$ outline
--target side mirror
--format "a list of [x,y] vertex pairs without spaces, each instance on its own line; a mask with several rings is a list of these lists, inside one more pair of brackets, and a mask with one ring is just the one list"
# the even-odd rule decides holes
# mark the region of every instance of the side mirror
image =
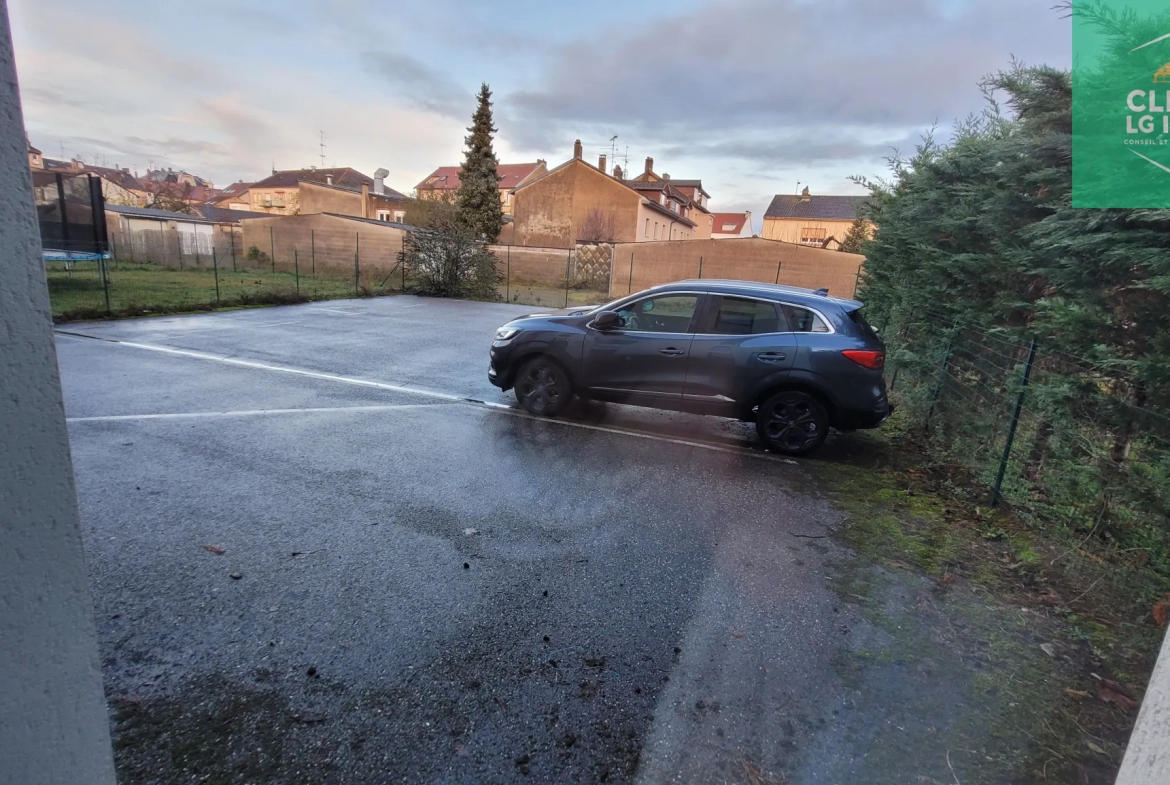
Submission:
[[596,315],[589,326],[599,331],[607,331],[619,329],[622,325],[622,318],[618,313],[611,311],[602,311]]

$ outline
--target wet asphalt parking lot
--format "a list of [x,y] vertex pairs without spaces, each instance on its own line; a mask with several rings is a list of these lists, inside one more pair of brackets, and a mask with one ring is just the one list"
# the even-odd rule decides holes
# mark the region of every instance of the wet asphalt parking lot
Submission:
[[721,420],[594,406],[557,422],[531,419],[486,381],[487,348],[496,327],[531,307],[397,297],[60,327],[57,344],[121,782],[541,782],[762,782],[813,783],[867,782],[867,758],[885,709],[859,707],[859,688],[838,665],[853,650],[880,645],[881,636],[831,590],[831,572],[850,556],[828,538],[843,514],[811,494],[800,466],[756,451],[748,429]]

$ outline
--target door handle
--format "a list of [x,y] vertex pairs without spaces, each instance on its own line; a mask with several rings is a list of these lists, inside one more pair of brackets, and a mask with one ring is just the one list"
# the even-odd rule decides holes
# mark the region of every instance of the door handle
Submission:
[[768,363],[772,363],[782,361],[786,359],[786,355],[781,352],[765,352],[756,355],[757,358],[763,362]]
[[683,350],[672,347],[668,347],[660,350],[660,353],[667,356],[680,356],[685,353]]

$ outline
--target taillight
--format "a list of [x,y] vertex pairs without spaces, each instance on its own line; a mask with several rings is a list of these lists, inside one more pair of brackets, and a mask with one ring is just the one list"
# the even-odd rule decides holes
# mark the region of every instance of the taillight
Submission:
[[881,369],[884,365],[885,356],[883,351],[861,350],[845,350],[841,353],[849,359],[868,369],[875,370]]

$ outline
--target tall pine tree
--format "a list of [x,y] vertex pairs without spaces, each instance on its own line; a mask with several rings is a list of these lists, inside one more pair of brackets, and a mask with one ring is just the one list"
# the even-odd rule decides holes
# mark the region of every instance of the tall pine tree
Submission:
[[473,116],[473,125],[468,129],[470,133],[465,139],[466,151],[460,177],[460,187],[457,202],[457,215],[460,223],[479,237],[489,242],[496,242],[504,223],[499,193],[498,163],[493,148],[493,135],[497,129],[493,125],[491,102],[491,92],[487,83],[482,83],[478,96],[478,106]]

